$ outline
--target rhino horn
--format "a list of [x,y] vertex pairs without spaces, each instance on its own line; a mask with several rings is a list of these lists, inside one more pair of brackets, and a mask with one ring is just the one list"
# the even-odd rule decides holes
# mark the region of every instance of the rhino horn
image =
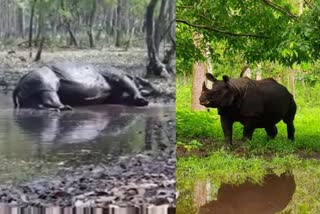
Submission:
[[208,90],[206,86],[205,82],[204,80],[202,87],[202,89],[203,91]]

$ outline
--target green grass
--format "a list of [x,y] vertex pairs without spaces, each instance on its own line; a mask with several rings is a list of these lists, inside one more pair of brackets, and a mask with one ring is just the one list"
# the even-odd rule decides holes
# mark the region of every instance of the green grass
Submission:
[[[279,175],[285,172],[292,173],[296,183],[296,190],[291,201],[282,213],[320,213],[320,162],[318,159],[320,156],[320,109],[317,98],[320,90],[320,83],[306,92],[299,88],[295,91],[297,96],[296,100],[298,108],[294,123],[296,129],[295,142],[291,142],[287,140],[286,126],[283,122],[277,123],[278,134],[275,140],[267,140],[266,134],[263,129],[256,129],[252,141],[241,142],[242,132],[243,126],[237,122],[234,126],[233,136],[235,147],[230,150],[224,150],[223,145],[224,143],[222,130],[216,108],[209,111],[190,111],[191,89],[190,85],[184,85],[177,81],[177,100],[176,104],[177,130],[177,146],[182,147],[188,151],[186,157],[179,157],[179,150],[178,149],[177,174],[177,188],[180,193],[177,204],[177,213],[196,213],[197,209],[194,202],[195,198],[194,191],[198,183],[208,179],[210,180],[213,198],[216,196],[221,183],[240,184],[248,180],[254,183],[260,183],[265,175],[272,173]],[[199,157],[198,150],[205,151],[206,155]],[[311,96],[306,96],[307,92]]]

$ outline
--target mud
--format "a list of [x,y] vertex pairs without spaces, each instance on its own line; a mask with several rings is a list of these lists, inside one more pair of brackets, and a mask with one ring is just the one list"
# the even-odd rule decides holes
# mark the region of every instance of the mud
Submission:
[[147,152],[131,156],[122,156],[112,162],[107,164],[72,166],[65,167],[57,172],[55,176],[46,177],[17,185],[7,186],[0,186],[0,201],[11,206],[43,206],[48,207],[57,206],[66,207],[70,206],[83,207],[87,207],[91,206],[98,207],[106,207],[113,204],[120,206],[137,206],[160,205],[166,204],[170,206],[175,206],[175,157],[174,150],[169,149],[157,154]]

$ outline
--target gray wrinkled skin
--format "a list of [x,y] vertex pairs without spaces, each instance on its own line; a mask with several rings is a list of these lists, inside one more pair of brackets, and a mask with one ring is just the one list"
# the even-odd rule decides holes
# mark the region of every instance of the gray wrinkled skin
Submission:
[[13,93],[13,99],[15,107],[28,108],[45,108],[61,110],[71,109],[71,106],[75,106],[101,104],[118,104],[142,106],[148,105],[148,102],[142,96],[133,79],[126,75],[120,70],[109,66],[102,71],[98,71],[91,65],[79,64],[68,62],[64,62],[46,66],[34,71],[30,72],[21,78]]

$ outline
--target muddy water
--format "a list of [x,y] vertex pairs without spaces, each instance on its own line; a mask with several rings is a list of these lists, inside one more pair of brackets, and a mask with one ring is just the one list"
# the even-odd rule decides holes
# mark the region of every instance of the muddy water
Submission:
[[0,161],[9,163],[12,161],[22,163],[29,161],[37,162],[46,161],[58,162],[62,164],[70,160],[83,160],[87,162],[93,161],[97,162],[104,161],[123,155],[141,152],[147,150],[156,152],[174,146],[175,134],[174,136],[175,110],[174,106],[151,105],[145,108],[139,108],[111,105],[105,105],[76,108],[72,111],[60,112],[21,109],[17,110],[12,109],[11,99],[8,95],[0,94]]
[[[196,182],[193,193],[193,207],[192,209],[194,213],[205,214],[273,214],[285,209],[294,194],[296,186],[293,175],[282,174],[281,176],[273,175],[269,175],[265,177],[262,185],[254,184],[247,182],[240,185],[222,184],[219,188],[217,192],[211,184],[209,178],[204,182]],[[185,213],[183,209],[178,209],[178,213]],[[189,200],[186,198],[181,198],[178,200]]]

